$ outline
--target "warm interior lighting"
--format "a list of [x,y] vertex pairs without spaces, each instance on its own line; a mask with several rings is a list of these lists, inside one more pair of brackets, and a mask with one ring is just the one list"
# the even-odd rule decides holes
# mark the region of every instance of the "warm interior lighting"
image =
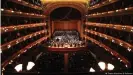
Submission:
[[127,67],[128,69],[128,65],[124,65]]
[[[109,40],[113,42],[113,43],[120,44],[118,45],[125,47],[130,53],[131,49],[129,46],[128,49],[127,47],[126,45],[127,45],[131,46],[132,45],[128,43],[119,39],[113,37],[102,33],[91,30],[85,29],[86,31],[92,34],[100,36],[100,37],[103,36],[103,38],[107,39],[108,36]],[[124,26],[122,27],[127,27],[125,26]],[[116,43],[115,41],[116,39]],[[112,53],[112,55],[113,55],[113,54]]]
[[[14,13],[18,15],[21,15],[19,14],[30,16],[35,17],[43,17],[44,19],[45,15],[41,16],[43,15],[37,14],[28,13],[28,15],[27,14],[27,13],[15,11],[9,10],[5,10],[7,14],[11,14],[10,13],[14,14]],[[9,12],[6,11],[11,11]],[[34,15],[36,16],[33,16]]]
[[20,1],[22,0],[17,0]]
[[12,46],[10,45],[9,44],[7,48],[10,48]]
[[18,64],[15,68],[16,71],[18,72],[22,71],[22,64]]
[[6,70],[4,69],[6,68],[2,68],[2,71]]
[[27,69],[27,70],[31,70],[35,65],[36,64],[32,62],[28,62]]
[[116,10],[117,13],[119,10]]
[[130,31],[133,32],[133,30]]
[[90,71],[91,72],[95,72],[95,71],[91,66]]
[[114,42],[113,38],[112,41],[113,42]]
[[1,55],[2,51],[0,48],[0,53]]
[[109,63],[108,62],[107,69],[109,70],[113,70],[114,69],[114,65],[113,65]]
[[87,5],[89,1],[87,0],[41,0],[42,3],[46,3],[57,2],[76,2],[87,3]]
[[[35,45],[40,43],[49,37],[49,35],[48,35],[46,36],[45,36],[36,41],[32,43],[20,50],[19,51],[19,55],[18,52],[14,54],[17,55],[10,58],[13,59],[15,59],[21,55],[23,53],[24,53],[25,48],[26,50],[30,48],[28,47],[32,45],[32,46],[36,46]],[[14,68],[17,72],[23,71],[19,68],[22,68],[21,65],[23,64],[20,64],[18,65]],[[7,62],[2,62],[6,65],[4,66],[7,66],[9,62],[9,60],[7,64]],[[4,69],[3,67],[2,71],[6,70]],[[18,67],[19,69],[20,70],[16,70]],[[13,62],[13,61],[12,60],[12,62]]]
[[10,11],[13,13],[15,11]]
[[125,8],[125,10],[128,10],[128,8]]
[[104,70],[105,70],[105,62],[99,62],[98,64],[101,69]]
[[[30,38],[33,37],[33,35],[36,36],[40,34],[37,34],[38,33],[41,32],[41,34],[45,33],[44,30],[43,30],[27,35],[23,37],[21,37],[15,40],[10,41],[9,43],[5,44],[3,44],[1,48],[3,50],[3,47],[5,50],[6,48],[4,48],[5,46],[7,46],[7,49],[11,48],[11,46],[14,46],[14,45],[26,40],[27,39],[30,37]],[[19,41],[20,39],[21,41]],[[36,35],[35,34],[36,34]],[[23,39],[23,40],[22,39]]]
[[122,60],[119,61],[122,62]]
[[16,43],[17,44],[20,42],[17,40]]
[[128,47],[128,51],[130,52],[131,50],[132,49]]
[[5,10],[1,8],[1,11],[3,11]]
[[18,58],[20,55],[19,53]]
[[128,25],[126,26],[115,24],[110,24],[100,23],[90,22],[86,22],[86,26],[93,26],[102,27],[115,29],[124,31],[123,30],[125,31],[132,32],[133,32],[133,30],[132,26]]
[[123,46],[123,43],[120,43],[120,46]]
[[112,0],[109,0],[110,3]]
[[[97,15],[97,16],[101,16],[101,14],[104,15],[105,14],[106,15],[111,14],[115,14],[116,12],[119,13],[118,11],[124,12],[128,10],[132,10],[133,8],[133,7],[128,7],[130,8],[123,8],[126,10],[120,9],[114,10],[112,11],[102,12]],[[88,15],[91,16],[90,18],[96,15],[93,15],[96,13],[91,13],[93,14]]]

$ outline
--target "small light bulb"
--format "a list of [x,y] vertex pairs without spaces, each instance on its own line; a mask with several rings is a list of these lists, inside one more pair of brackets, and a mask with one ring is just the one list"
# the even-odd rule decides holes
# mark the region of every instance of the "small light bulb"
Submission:
[[17,30],[17,28],[14,28],[14,30]]
[[112,42],[116,42],[113,40],[112,38]]
[[19,53],[18,58],[20,55]]
[[131,50],[132,49],[128,47],[128,51],[130,52]]
[[30,38],[32,37],[31,35]]
[[117,13],[119,10],[116,10]]
[[22,39],[25,40],[26,40],[26,38]]
[[127,67],[128,69],[128,65],[124,65]]
[[13,13],[15,11],[10,11]]
[[4,9],[1,9],[1,11],[4,11]]
[[100,36],[101,37],[102,37],[101,33]]
[[2,51],[0,48],[0,53],[1,55]]
[[9,62],[9,64],[12,64],[12,62]]
[[113,52],[110,53],[113,55]]
[[128,10],[128,8],[125,8],[125,10]]
[[133,32],[133,29],[130,31]]
[[112,0],[109,0],[110,3]]
[[6,69],[4,68],[1,70],[4,71]]
[[18,12],[21,14],[22,14],[22,12]]
[[10,61],[13,62],[13,60]]
[[12,45],[8,45],[7,49],[8,47],[8,50],[11,46]]
[[20,1],[22,0],[17,0]]
[[6,32],[8,30],[5,29],[4,31]]
[[123,43],[120,43],[120,46],[123,46]]
[[25,53],[27,50],[24,50]]
[[108,39],[106,35],[105,39]]
[[17,44],[20,42],[17,40],[16,43]]

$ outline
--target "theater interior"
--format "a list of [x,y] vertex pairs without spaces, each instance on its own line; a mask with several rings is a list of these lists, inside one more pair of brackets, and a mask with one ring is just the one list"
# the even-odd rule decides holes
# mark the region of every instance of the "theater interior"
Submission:
[[1,25],[0,29],[1,39],[0,51],[1,59],[1,75],[79,75],[115,75],[113,74],[122,75],[129,75],[133,74],[133,0],[1,0]]

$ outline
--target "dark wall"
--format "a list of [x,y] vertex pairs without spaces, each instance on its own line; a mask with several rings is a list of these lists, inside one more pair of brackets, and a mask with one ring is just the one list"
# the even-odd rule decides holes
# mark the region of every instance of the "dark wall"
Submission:
[[57,9],[56,9],[50,14],[51,20],[80,20],[81,19],[81,15],[80,11],[79,11],[76,9],[68,7],[62,7]]

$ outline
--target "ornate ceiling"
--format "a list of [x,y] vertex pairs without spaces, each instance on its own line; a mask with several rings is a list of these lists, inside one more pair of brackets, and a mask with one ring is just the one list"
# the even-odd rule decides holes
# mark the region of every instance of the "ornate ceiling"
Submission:
[[88,4],[88,0],[42,0],[40,1],[44,4],[56,2],[76,2],[81,3]]
[[48,15],[54,10],[61,7],[71,7],[76,9],[80,11],[82,15],[83,15],[87,13],[87,9],[86,11],[87,7],[87,5],[89,1],[87,0],[41,0],[41,1],[44,6],[44,11],[45,15]]

